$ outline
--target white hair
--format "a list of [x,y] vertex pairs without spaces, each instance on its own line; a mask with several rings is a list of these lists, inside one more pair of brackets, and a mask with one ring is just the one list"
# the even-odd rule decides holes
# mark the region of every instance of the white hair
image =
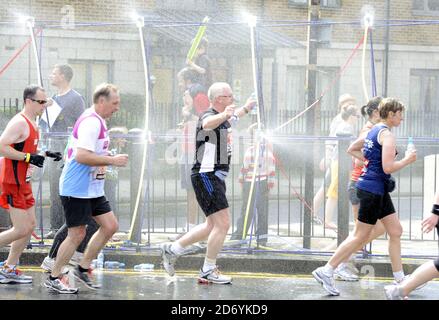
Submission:
[[231,91],[231,88],[229,84],[225,82],[216,82],[212,84],[208,90],[208,97],[210,102],[213,102],[215,98],[223,94],[224,89],[229,88]]

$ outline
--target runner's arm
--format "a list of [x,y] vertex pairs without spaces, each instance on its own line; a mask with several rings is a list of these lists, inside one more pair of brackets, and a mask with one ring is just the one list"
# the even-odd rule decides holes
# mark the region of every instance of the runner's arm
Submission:
[[16,150],[10,146],[10,145],[24,141],[28,137],[29,133],[29,129],[24,120],[19,119],[15,119],[8,124],[0,137],[0,154],[6,158],[13,160],[24,160],[26,156],[26,153]]

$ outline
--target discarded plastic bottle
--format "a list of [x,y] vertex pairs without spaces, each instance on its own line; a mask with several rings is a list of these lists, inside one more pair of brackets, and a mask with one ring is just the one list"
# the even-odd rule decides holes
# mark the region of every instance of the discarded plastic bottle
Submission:
[[125,268],[125,264],[117,261],[105,261],[104,266],[105,269],[121,269]]
[[99,251],[101,252],[98,254],[96,266],[97,266],[97,269],[102,269],[104,266],[104,255],[103,251]]
[[135,265],[134,268],[135,271],[140,271],[138,272],[146,271],[150,271],[154,269],[154,264],[144,263],[143,264]]

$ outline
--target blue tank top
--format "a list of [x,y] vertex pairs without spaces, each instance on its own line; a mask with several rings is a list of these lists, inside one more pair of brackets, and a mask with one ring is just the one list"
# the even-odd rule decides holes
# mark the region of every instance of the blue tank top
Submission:
[[382,163],[382,145],[378,143],[378,137],[381,131],[387,128],[387,126],[383,124],[377,124],[369,132],[365,140],[363,150],[363,155],[368,161],[367,165],[365,165],[357,183],[357,188],[376,194],[383,195],[384,193],[384,187],[385,181],[389,179],[391,175],[384,173]]

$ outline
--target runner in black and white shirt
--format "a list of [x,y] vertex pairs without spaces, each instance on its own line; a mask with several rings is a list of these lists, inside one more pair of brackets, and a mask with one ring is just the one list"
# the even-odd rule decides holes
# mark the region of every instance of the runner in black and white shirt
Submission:
[[196,137],[196,150],[191,179],[198,203],[207,217],[205,222],[195,227],[173,244],[165,244],[161,246],[164,267],[170,276],[175,274],[174,265],[177,258],[184,252],[184,248],[194,243],[207,239],[207,249],[204,264],[201,269],[198,279],[200,283],[210,283],[227,284],[232,282],[231,277],[219,274],[216,264],[216,258],[222,247],[230,225],[228,205],[226,194],[225,178],[229,170],[231,155],[232,130],[229,120],[232,116],[242,117],[250,111],[251,106],[255,104],[253,99],[248,99],[245,105],[235,111],[235,106],[233,102],[233,94],[230,86],[226,83],[220,82],[214,84],[209,88],[208,95],[211,105],[209,109],[201,115],[197,126]]

